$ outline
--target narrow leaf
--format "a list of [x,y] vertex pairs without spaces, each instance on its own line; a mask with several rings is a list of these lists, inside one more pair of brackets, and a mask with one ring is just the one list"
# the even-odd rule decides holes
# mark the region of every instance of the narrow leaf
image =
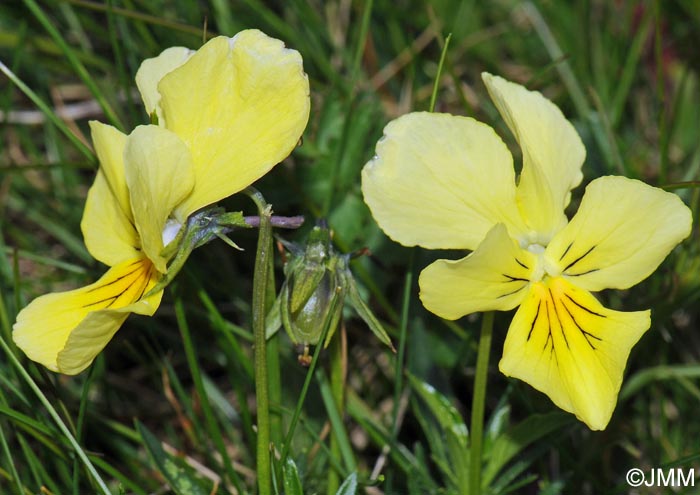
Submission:
[[162,447],[159,440],[140,422],[136,420],[135,425],[143,441],[143,444],[156,467],[177,495],[208,495],[208,491],[203,488],[198,480],[175,462],[172,457],[165,452]]
[[345,480],[339,488],[335,495],[356,495],[358,486],[357,477],[357,473],[353,471]]
[[287,458],[284,467],[284,491],[285,495],[303,495],[303,490],[296,465],[291,458]]

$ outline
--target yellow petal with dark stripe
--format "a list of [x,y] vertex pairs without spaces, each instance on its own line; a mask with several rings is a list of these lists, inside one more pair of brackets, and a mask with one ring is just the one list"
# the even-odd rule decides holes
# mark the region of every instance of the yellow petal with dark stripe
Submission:
[[530,279],[536,264],[536,259],[533,254],[520,248],[509,236],[506,227],[502,224],[498,224],[489,231],[484,240],[473,253],[459,260],[438,260],[427,267],[421,272],[419,280],[421,300],[427,309],[444,318],[453,320],[476,311],[509,310],[515,307],[525,298]]
[[606,309],[588,292],[572,285],[562,278],[551,278],[533,285],[517,312],[508,331],[499,368],[505,374],[522,380],[548,395],[557,406],[574,414],[594,430],[601,430],[606,427],[614,410],[626,363],[631,349],[650,326],[650,311],[620,312]]
[[146,299],[141,299],[157,282],[159,276],[149,259],[137,258],[122,263],[112,268],[98,281],[88,286],[67,292],[47,294],[36,299],[21,311],[14,326],[13,339],[29,358],[42,364],[51,370],[69,374],[76,374],[86,368],[110,340],[129,314],[133,312],[151,316],[160,304],[162,291]]
[[559,267],[562,274],[575,284],[587,290],[596,291],[608,288],[626,289],[640,282],[653,272],[677,244],[690,234],[692,226],[692,213],[677,195],[626,177],[606,176],[592,181],[587,187],[579,209],[569,224],[555,237],[545,251],[550,265]]

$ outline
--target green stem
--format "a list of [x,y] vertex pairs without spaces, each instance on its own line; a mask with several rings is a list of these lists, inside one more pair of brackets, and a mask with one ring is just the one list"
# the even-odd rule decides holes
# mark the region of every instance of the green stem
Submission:
[[471,429],[470,435],[471,441],[469,479],[469,495],[479,495],[481,491],[482,454],[484,413],[489,360],[494,317],[494,312],[483,313],[477,359],[472,406]]
[[[340,331],[332,338],[329,348],[330,354],[330,374],[331,390],[333,398],[339,413],[342,419],[345,410],[344,405],[345,396],[344,391],[345,386],[346,338],[345,326],[341,323]],[[340,485],[340,477],[337,470],[332,468],[328,470],[327,487],[327,491],[328,495],[334,495],[337,491]],[[335,434],[331,434],[330,445],[331,456],[336,459],[341,456],[340,444],[339,444]]]
[[270,425],[268,376],[265,327],[267,286],[272,237],[270,220],[271,214],[271,208],[259,192],[250,188],[246,191],[257,205],[260,217],[259,233],[253,285],[252,315],[254,339],[254,355],[257,416],[257,463],[258,495],[271,495],[272,491],[270,456]]
[[[279,354],[280,342],[280,333],[278,332],[267,340],[267,358],[269,395],[270,403],[275,406],[280,406],[282,402],[281,370]],[[270,244],[268,247],[270,253],[268,264],[268,271],[266,297],[266,308],[270,308],[274,304],[276,297],[273,248],[272,239],[270,237]],[[279,414],[274,414],[271,418],[271,441],[277,447],[281,446],[284,437],[283,432],[282,416]],[[271,218],[271,222],[274,226],[274,219]]]

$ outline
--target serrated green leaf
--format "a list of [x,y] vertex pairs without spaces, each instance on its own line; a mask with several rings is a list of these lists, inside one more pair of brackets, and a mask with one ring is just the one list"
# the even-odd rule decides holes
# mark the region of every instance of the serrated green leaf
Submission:
[[283,482],[285,495],[303,495],[303,490],[296,465],[292,459],[288,457],[286,460],[284,467],[284,478]]
[[208,495],[209,491],[203,488],[199,480],[192,475],[175,461],[173,457],[166,453],[163,449],[160,442],[142,423],[137,420],[135,425],[142,439],[143,444],[156,467],[177,495]]

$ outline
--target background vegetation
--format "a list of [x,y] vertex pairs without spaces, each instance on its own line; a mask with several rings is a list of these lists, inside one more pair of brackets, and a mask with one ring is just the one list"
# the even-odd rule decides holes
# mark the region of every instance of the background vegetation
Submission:
[[[9,0],[0,4],[0,61],[47,106],[43,109],[4,74],[0,79],[0,335],[9,344],[16,312],[37,295],[90,283],[104,271],[84,248],[79,227],[85,196],[96,169],[86,128],[89,118],[110,122],[127,131],[146,119],[132,79],[141,61],[175,44],[197,49],[206,37],[257,27],[301,52],[312,87],[312,115],[301,146],[257,185],[279,215],[305,214],[307,225],[295,233],[277,232],[286,239],[302,241],[316,217],[327,217],[340,252],[369,247],[373,254],[351,264],[367,301],[387,328],[400,352],[395,354],[377,341],[356,314],[346,310],[347,376],[345,417],[341,418],[329,397],[328,373],[338,353],[322,352],[292,443],[282,441],[306,375],[286,334],[271,343],[281,362],[280,391],[273,394],[273,439],[277,449],[287,448],[305,493],[326,493],[355,471],[361,494],[465,493],[465,449],[474,371],[479,317],[446,323],[425,311],[417,299],[416,276],[433,258],[456,255],[403,248],[383,236],[362,201],[358,176],[388,120],[411,110],[427,110],[445,37],[452,32],[435,110],[473,116],[494,126],[518,159],[520,151],[487,96],[479,75],[486,70],[542,91],[574,122],[586,145],[585,182],[604,174],[624,174],[659,186],[700,179],[699,1],[660,2],[584,0],[573,2],[366,0],[210,1],[164,0],[63,1]],[[5,350],[0,359],[0,493],[97,494],[95,481],[20,370],[28,372],[114,493],[231,493],[255,490],[255,405],[250,320],[256,232],[241,232],[233,237],[245,250],[239,253],[218,241],[195,252],[154,318],[132,316],[89,371],[73,378],[48,373],[12,348],[23,367],[15,366]],[[607,431],[593,433],[528,385],[502,377],[496,367],[510,314],[497,314],[486,407],[485,484],[490,492],[607,494],[629,492],[624,476],[629,468],[700,468],[700,366],[698,229],[654,275],[631,291],[600,294],[607,306],[632,310],[653,308],[653,326],[632,352],[618,406]],[[675,189],[698,216],[698,188]],[[230,199],[224,206],[254,215],[254,206],[246,197]],[[288,466],[284,493],[300,493]],[[584,189],[574,191],[573,212]]]

